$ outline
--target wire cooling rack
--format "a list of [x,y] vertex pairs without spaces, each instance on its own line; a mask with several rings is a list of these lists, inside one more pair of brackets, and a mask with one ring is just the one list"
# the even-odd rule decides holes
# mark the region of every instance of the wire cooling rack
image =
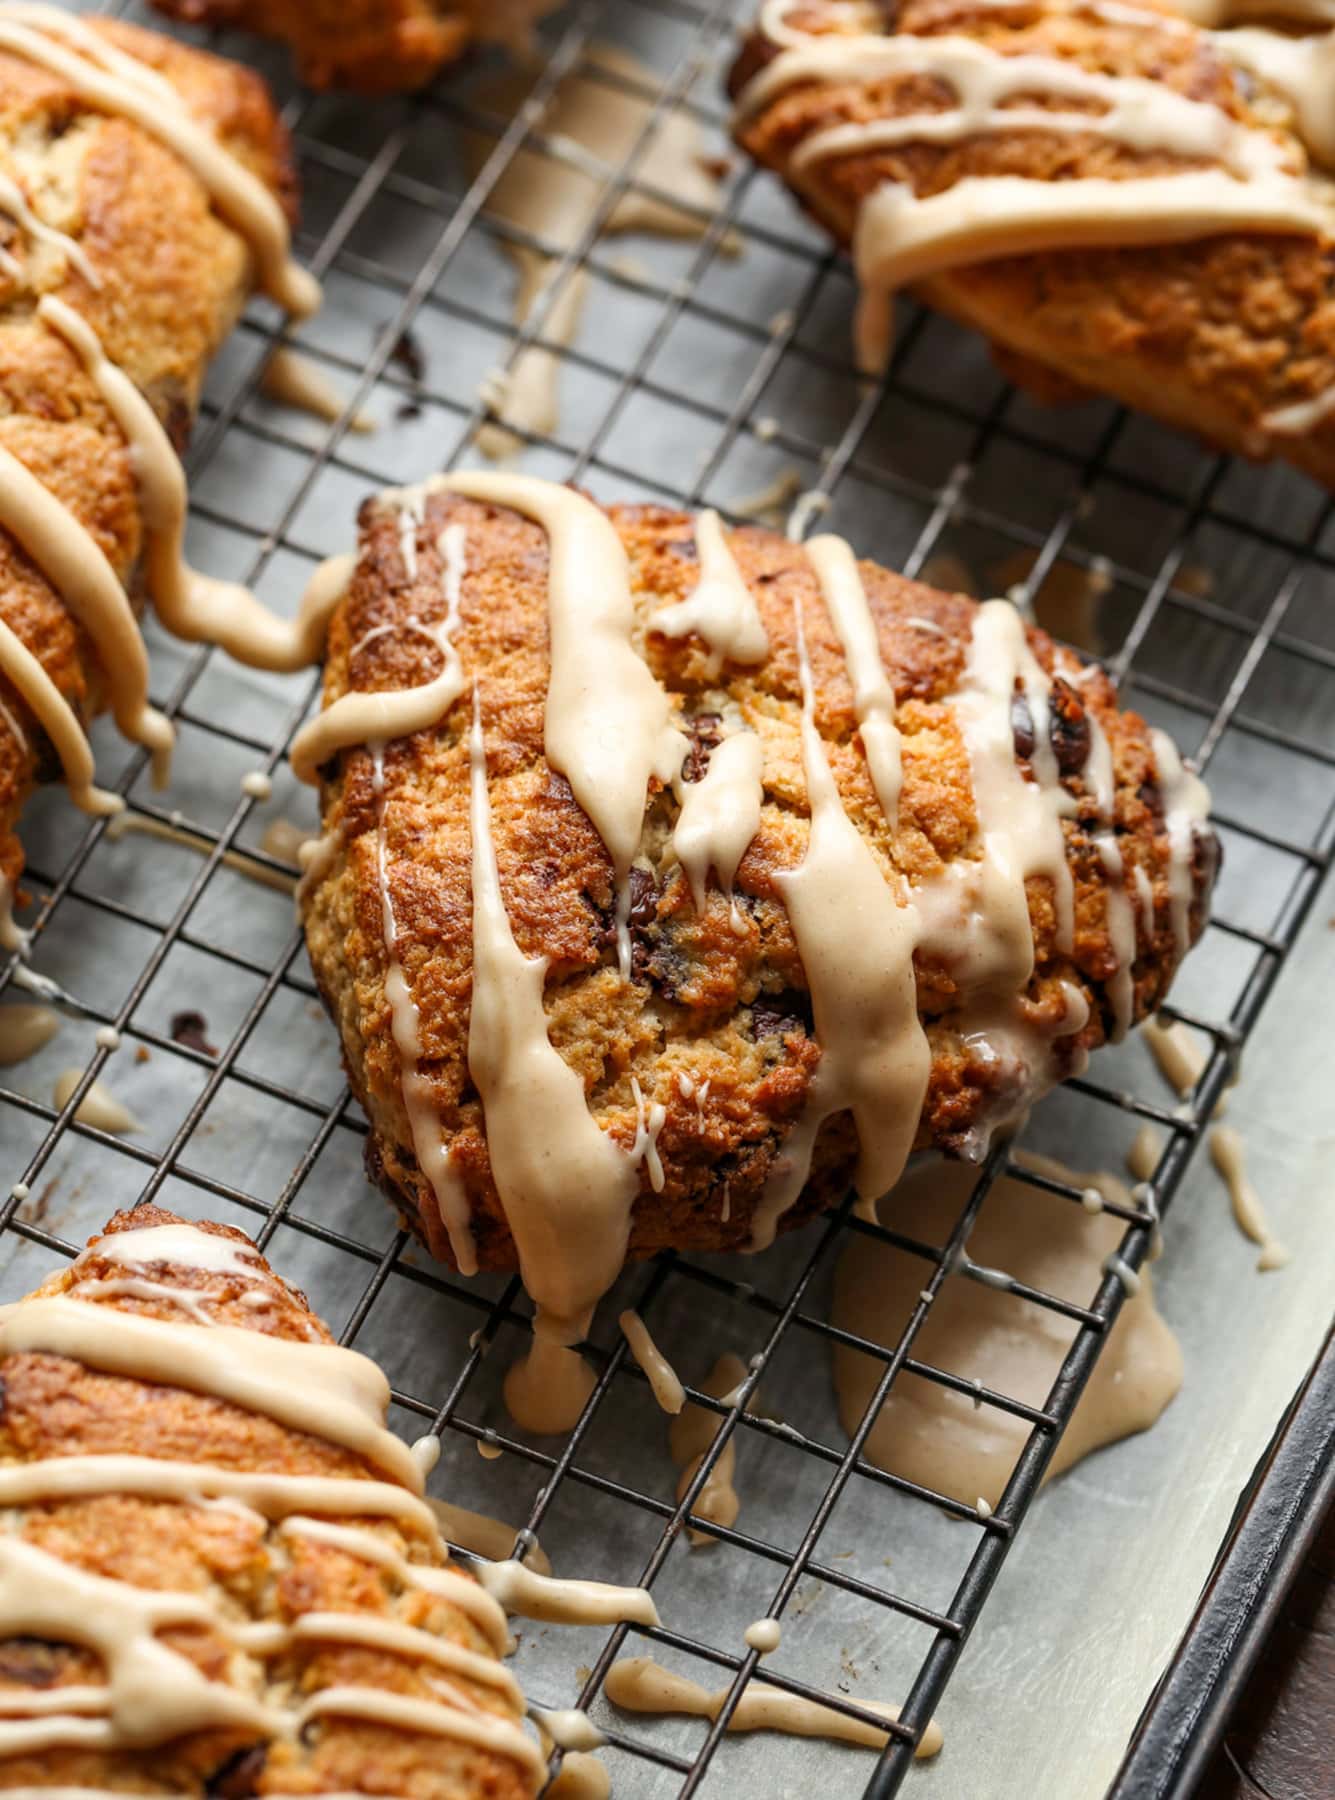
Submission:
[[[589,275],[586,325],[561,360],[563,423],[526,447],[525,466],[615,496],[729,508],[779,475],[812,496],[806,512],[911,575],[945,554],[1044,611],[1070,582],[1095,597],[1100,651],[1128,701],[1172,729],[1214,783],[1228,867],[1219,910],[1170,1010],[1208,1040],[1209,1059],[1187,1105],[1169,1106],[1129,1048],[1104,1053],[1064,1102],[1126,1134],[1148,1121],[1167,1135],[1151,1191],[1164,1214],[1330,861],[1335,793],[1335,604],[1329,502],[1295,476],[1244,470],[1104,404],[1046,413],[1004,384],[975,340],[910,307],[885,381],[860,384],[846,354],[850,272],[765,177],[734,163],[723,208],[694,243],[636,245],[633,263],[598,233],[628,188],[669,203],[644,156],[655,124],[681,109],[722,140],[721,75],[750,8],[681,0],[590,0],[549,23],[528,104],[509,122],[490,115],[462,70],[422,97],[373,105],[297,93],[280,58],[251,42],[226,47],[264,65],[287,102],[307,193],[300,252],[327,284],[327,310],[301,337],[349,395],[344,417],[328,428],[263,403],[258,382],[282,321],[257,301],[213,371],[190,460],[195,558],[289,606],[313,560],[348,544],[363,494],[469,458],[483,374],[543,337],[552,302],[577,268]],[[600,1378],[579,1423],[558,1449],[496,1424],[495,1375],[518,1351],[528,1314],[517,1281],[460,1282],[426,1263],[359,1178],[364,1124],[344,1085],[286,901],[236,871],[234,853],[278,879],[291,869],[259,844],[272,810],[236,792],[240,772],[260,768],[290,797],[284,755],[319,681],[259,678],[149,631],[156,699],[179,725],[177,811],[147,789],[144,757],[98,727],[98,758],[139,819],[191,832],[199,854],[72,816],[59,793],[36,799],[27,818],[33,966],[60,980],[86,1020],[117,1028],[123,1048],[87,1051],[78,1085],[58,1112],[19,1070],[0,1089],[4,1175],[18,1184],[0,1214],[17,1292],[120,1206],[144,1198],[243,1223],[340,1331],[387,1363],[402,1428],[443,1434],[454,1499],[490,1502],[526,1534],[583,1527],[583,1572],[670,1589],[683,1558],[686,1524],[713,1535],[753,1583],[750,1616],[776,1613],[810,1658],[765,1665],[765,1680],[858,1715],[857,1692],[820,1674],[831,1647],[801,1615],[812,1591],[904,1629],[895,1679],[905,1705],[866,1792],[894,1794],[980,1613],[1124,1295],[1110,1275],[1083,1307],[1022,1290],[1069,1322],[1075,1337],[1043,1407],[982,1386],[981,1401],[1032,1427],[1001,1502],[990,1517],[874,1468],[861,1455],[872,1417],[903,1373],[967,1390],[974,1386],[915,1357],[914,1339],[1000,1170],[1075,1204],[1079,1190],[1018,1172],[998,1147],[944,1245],[928,1247],[837,1213],[757,1262],[665,1256],[625,1276],[621,1289],[658,1331],[695,1320],[694,1379],[724,1346],[752,1352],[747,1387],[729,1407],[689,1389],[721,1429],[680,1505],[668,1470],[616,1454],[624,1419],[649,1408],[643,1379],[605,1317],[592,1352]],[[605,169],[597,211],[521,332],[511,328],[505,245],[552,248],[487,216],[487,197],[515,154],[578,155],[541,132],[542,106],[567,72],[637,92],[636,79],[586,63],[590,42],[607,36],[634,47],[650,70],[644,131],[622,167]],[[569,1649],[527,1678],[543,1703],[595,1705],[608,1666],[626,1647],[678,1654],[728,1697],[703,1737],[601,1711],[625,1792],[694,1794],[744,1749],[723,1732],[758,1660],[719,1631],[680,1628],[701,1605],[668,1609],[662,1630],[585,1634],[577,1681]],[[849,1233],[878,1237],[922,1261],[922,1301],[890,1350],[838,1333],[813,1298]],[[757,1385],[782,1406],[795,1364],[826,1355],[837,1338],[878,1359],[882,1373],[859,1429],[844,1443],[820,1410],[795,1424],[744,1410]],[[849,1568],[830,1544],[854,1488],[920,1518],[965,1520],[929,1580],[878,1561]],[[691,1515],[710,1468],[730,1441],[784,1459],[782,1476],[733,1529]],[[88,1086],[101,1075],[133,1092],[149,1123],[141,1136],[114,1137],[73,1119]],[[1148,1255],[1151,1210],[1119,1207],[1129,1269]],[[456,150],[464,131],[492,145],[474,177]],[[347,429],[362,404],[385,422],[372,438]],[[854,1792],[867,1766],[841,1761],[832,1783]]]

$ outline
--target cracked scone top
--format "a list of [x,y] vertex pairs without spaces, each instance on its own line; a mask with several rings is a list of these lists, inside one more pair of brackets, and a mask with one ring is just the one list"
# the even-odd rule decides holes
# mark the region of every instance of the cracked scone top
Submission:
[[1301,40],[1258,29],[1208,32],[1149,1],[1111,6],[1072,0],[905,0],[891,7],[858,0],[766,0],[732,72],[735,138],[851,250],[862,290],[856,330],[861,361],[879,366],[890,348],[892,296],[904,288],[991,338],[1005,373],[1049,398],[1103,392],[1235,453],[1286,458],[1328,485],[1335,484],[1335,311],[1331,303],[1335,136],[1329,124],[1333,48],[1328,34]]
[[537,1792],[546,1772],[537,1745],[522,1728],[524,1699],[500,1659],[509,1637],[500,1604],[450,1562],[424,1494],[421,1463],[385,1426],[389,1384],[370,1360],[342,1347],[239,1232],[144,1206],[117,1215],[80,1257],[19,1303],[0,1308],[0,1498],[8,1524],[0,1542],[0,1788],[32,1792],[166,1791],[176,1795],[372,1792],[424,1800],[520,1800]]
[[1011,605],[937,592],[857,559],[839,538],[798,543],[657,507],[601,508],[574,490],[522,476],[467,473],[367,501],[355,574],[331,627],[323,710],[297,737],[293,766],[321,784],[324,834],[310,851],[300,899],[315,977],[339,1028],[350,1079],[371,1120],[368,1165],[432,1252],[464,1269],[519,1267],[552,1337],[574,1339],[627,1253],[758,1246],[856,1184],[867,1202],[889,1189],[914,1145],[980,1155],[991,1132],[1159,1003],[1179,959],[1202,928],[1216,856],[1202,789],[1164,737],[1118,707],[1106,676],[1024,626]]

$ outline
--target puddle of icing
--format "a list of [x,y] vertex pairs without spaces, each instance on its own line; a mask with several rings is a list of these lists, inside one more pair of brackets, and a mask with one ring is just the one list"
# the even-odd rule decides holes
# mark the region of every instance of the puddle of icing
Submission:
[[606,1766],[590,1753],[573,1752],[564,1757],[560,1771],[545,1791],[545,1800],[607,1800],[611,1792],[611,1778]]
[[[541,150],[521,150],[512,160],[488,201],[488,215],[538,238],[558,253],[576,245],[598,209],[606,175],[586,172]],[[617,169],[632,150],[650,112],[653,100],[590,74],[573,71],[560,82],[537,127],[557,147],[586,151],[609,169]],[[523,449],[523,439],[507,428],[548,436],[557,428],[559,353],[534,345],[524,350],[508,372],[489,379],[484,392],[495,418],[477,433],[477,446],[488,458],[501,459]],[[660,120],[634,171],[636,177],[711,215],[722,201],[719,181],[707,168],[708,148],[697,122],[679,108]],[[623,192],[602,228],[602,235],[638,232],[677,238],[699,238],[708,221],[642,193]],[[515,242],[505,246],[518,274],[512,314],[517,329],[526,321],[555,263],[551,255]],[[576,335],[587,286],[583,270],[567,278],[540,332],[548,343],[567,347]],[[628,52],[606,43],[590,44],[583,63],[655,93],[659,78]],[[517,73],[476,89],[473,98],[480,107],[509,120],[531,91],[531,78]],[[466,146],[474,174],[494,147],[491,139],[471,135]]]
[[[101,1081],[94,1080],[73,1114],[76,1121],[114,1134],[129,1134],[143,1129],[141,1122],[110,1091]],[[85,1072],[78,1068],[70,1068],[61,1073],[54,1084],[53,1103],[58,1110],[63,1109]]]
[[[347,402],[346,398],[320,365],[290,345],[280,344],[273,352],[261,378],[261,391],[275,403],[331,423],[341,418]],[[369,434],[377,429],[375,421],[363,411],[357,409],[348,420],[348,430],[358,434]]]
[[[909,1373],[902,1373],[865,1442],[865,1455],[875,1465],[974,1507],[979,1497],[995,1508],[1031,1428],[1022,1420]],[[1006,1291],[956,1273],[946,1278],[913,1345],[915,1358],[1036,1407],[1042,1406],[1077,1328],[1075,1323]],[[1003,1176],[992,1187],[968,1244],[970,1258],[1070,1302],[1087,1305],[1126,1227],[1120,1219],[1051,1196]],[[1182,1362],[1178,1341],[1155,1309],[1151,1276],[1143,1269],[1137,1291],[1128,1296],[1047,1472],[1051,1477],[1094,1450],[1152,1425],[1181,1386]],[[859,1236],[852,1239],[836,1271],[833,1321],[840,1329],[892,1346],[919,1299],[928,1267],[919,1258]],[[925,1243],[943,1245],[978,1175],[970,1168],[934,1160],[909,1173],[880,1207],[882,1222]],[[861,1353],[836,1344],[833,1372],[841,1422],[850,1434],[857,1426],[885,1365]],[[1126,1189],[1111,1176],[1076,1174],[1049,1160],[1025,1155],[1027,1167],[1131,1206]]]
[[[680,1471],[675,1497],[680,1501],[723,1422],[720,1416],[698,1405],[688,1403],[671,1424],[669,1435],[670,1455]],[[735,1487],[737,1436],[735,1431],[722,1449],[691,1509],[694,1515],[729,1528],[734,1524],[740,1511],[740,1500]],[[747,1377],[747,1367],[737,1355],[727,1351],[720,1356],[701,1386],[701,1391],[720,1401],[733,1393]],[[705,1547],[718,1542],[711,1534],[688,1527],[688,1538],[693,1548]],[[756,1411],[759,1391],[753,1393],[746,1410]]]
[[0,1007],[0,1067],[14,1066],[26,1060],[42,1048],[56,1035],[60,1025],[59,1015],[50,1008],[40,1004],[24,1002]]
[[1239,1229],[1261,1250],[1255,1266],[1260,1273],[1284,1268],[1291,1261],[1291,1252],[1273,1235],[1260,1198],[1250,1180],[1247,1169],[1245,1141],[1235,1128],[1217,1125],[1209,1134],[1211,1160],[1228,1187],[1233,1215]]

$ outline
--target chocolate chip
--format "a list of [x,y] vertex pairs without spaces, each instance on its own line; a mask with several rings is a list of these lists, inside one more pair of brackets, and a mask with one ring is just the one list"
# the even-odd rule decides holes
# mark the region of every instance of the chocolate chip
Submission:
[[723,738],[721,715],[714,713],[700,713],[691,720],[688,728],[691,742],[691,746],[683,765],[683,779],[688,782],[696,782],[704,778],[712,751]]
[[401,367],[414,384],[420,385],[425,378],[426,364],[425,355],[417,338],[410,329],[405,329],[399,336],[390,352],[390,359]]
[[1051,746],[1062,776],[1073,776],[1085,768],[1090,754],[1091,735],[1089,719],[1083,704],[1074,689],[1060,677],[1054,680],[1051,692],[1049,734]]
[[1032,714],[1027,697],[1022,690],[1017,689],[1012,699],[1011,712],[1011,726],[1016,757],[1026,761],[1032,757],[1035,747],[1035,734]]
[[752,1033],[756,1039],[781,1038],[796,1032],[808,1035],[811,1023],[810,1001],[808,997],[794,990],[787,990],[781,994],[759,998],[752,1006]]
[[628,922],[631,931],[642,930],[656,919],[659,891],[656,880],[649,872],[637,866],[632,866],[630,873],[630,893],[631,899]]
[[204,1015],[196,1011],[186,1010],[173,1015],[170,1024],[170,1035],[173,1041],[213,1058],[219,1054],[217,1049],[207,1038],[208,1025]]

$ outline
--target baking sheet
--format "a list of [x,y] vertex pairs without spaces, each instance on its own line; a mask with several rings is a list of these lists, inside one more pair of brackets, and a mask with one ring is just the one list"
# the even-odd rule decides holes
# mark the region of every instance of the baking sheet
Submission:
[[[1199,1158],[1169,1218],[1158,1289],[1188,1362],[1185,1389],[1154,1432],[1091,1458],[1038,1499],[939,1712],[947,1747],[909,1776],[908,1791],[950,1798],[1098,1795],[1187,1616],[1236,1498],[1324,1329],[1335,1284],[1329,1193],[1335,1162],[1324,1055],[1335,999],[1326,896],[1318,905],[1248,1052],[1231,1109],[1291,1266],[1260,1277],[1212,1170]],[[163,1152],[175,1160],[156,1197],[186,1213],[255,1227],[279,1203],[269,1255],[331,1321],[431,1408],[456,1399],[433,1491],[521,1524],[550,1475],[551,1440],[483,1461],[473,1433],[512,1439],[498,1381],[523,1340],[508,1318],[461,1393],[454,1390],[501,1280],[453,1283],[447,1297],[411,1279],[421,1253],[406,1249],[360,1318],[365,1285],[395,1244],[394,1220],[360,1173],[362,1134],[282,896],[220,868],[181,924],[174,919],[201,867],[193,851],[133,836],[98,840],[40,938],[35,965],[113,1019],[167,941],[103,1076],[144,1124],[124,1145],[66,1132],[45,1161],[21,1217],[73,1244],[141,1194]],[[837,370],[851,292],[846,271],[800,253],[819,242],[771,185],[736,171],[745,254],[696,269],[694,245],[627,241],[647,280],[598,275],[563,384],[562,443],[530,451],[522,466],[561,477],[579,444],[598,450],[582,479],[601,498],[664,498],[703,478],[702,498],[725,507],[791,467],[809,484],[858,405],[857,383]],[[357,501],[375,486],[422,476],[456,451],[482,371],[505,352],[511,272],[498,244],[476,227],[414,324],[433,396],[405,420],[401,379],[376,382],[369,408],[385,427],[309,473],[325,427],[252,398],[196,472],[190,554],[202,567],[242,576],[261,561],[260,593],[290,612],[311,559],[348,545]],[[935,543],[983,574],[1043,540],[1067,508],[1112,409],[1049,413],[1010,398],[1000,434],[978,430],[1002,389],[977,342],[931,320],[909,328],[901,369],[825,522],[892,564],[912,554],[953,470],[972,459],[962,501]],[[346,205],[360,161],[394,141],[394,170],[447,196],[437,210],[385,193],[356,218],[326,286],[326,309],[299,334],[347,385],[400,301],[466,183],[448,122],[434,109],[330,99],[293,104],[303,137],[322,154],[307,171],[309,248]],[[1137,658],[1127,697],[1194,747],[1203,719],[1162,697],[1167,682],[1210,709],[1225,693],[1288,566],[1287,551],[1249,528],[1301,538],[1319,511],[1310,486],[1274,470],[1229,475],[1191,549],[1219,618],[1162,609]],[[620,1373],[556,1490],[539,1535],[559,1572],[633,1582],[658,1540],[661,1516],[607,1490],[607,1482],[671,1503],[665,1424],[639,1379]],[[286,737],[313,689],[309,678],[259,677],[175,646],[150,624],[155,698],[190,682],[173,786],[164,803],[139,776],[131,797],[217,832],[238,812],[241,776]],[[1118,432],[1070,532],[1077,551],[1111,559],[1098,628],[1114,649],[1183,521],[1209,459],[1187,442],[1133,420]],[[816,1225],[759,1259],[698,1259],[698,1268],[755,1287],[729,1294],[682,1271],[632,1270],[601,1310],[595,1341],[612,1346],[618,1306],[637,1302],[684,1379],[699,1382],[721,1350],[758,1353],[821,1235]],[[817,1560],[926,1606],[947,1608],[978,1531],[855,1475],[822,1536]],[[931,1638],[928,1630],[811,1576],[800,1584],[773,1667],[855,1698],[901,1698]],[[767,1612],[782,1566],[729,1546],[694,1553],[675,1545],[654,1587],[665,1625],[738,1657],[746,1624]],[[1330,767],[1229,729],[1208,772],[1221,814],[1314,845],[1333,794]],[[740,1428],[741,1530],[793,1552],[832,1473],[802,1446]],[[701,1792],[858,1793],[871,1767],[868,1753],[765,1736],[726,1741]],[[35,1109],[0,1102],[0,1184],[18,1179],[45,1136],[54,1075],[92,1057],[92,1024],[69,1021],[41,1054],[0,1078]],[[797,1433],[841,1451],[824,1340],[798,1323],[776,1353],[763,1398]],[[1038,1108],[1023,1143],[1080,1165],[1118,1170],[1138,1120],[1070,1089]],[[1247,688],[1247,715],[1335,748],[1331,672],[1269,652]],[[1227,830],[1219,915],[1274,931],[1297,866],[1291,853]],[[1255,945],[1214,929],[1184,970],[1174,1000],[1204,1020],[1226,1021],[1256,962]],[[524,1626],[515,1670],[543,1704],[569,1704],[604,1633]],[[666,76],[692,48],[696,13],[627,4],[597,11],[597,34],[628,45]],[[56,791],[37,798],[23,830],[35,871],[57,876],[89,829]],[[226,348],[208,383],[213,409],[228,406],[267,346],[262,305]],[[1135,1042],[1096,1059],[1090,1077],[1164,1106],[1175,1101]],[[314,826],[313,800],[278,765],[271,802],[247,806],[237,842],[255,843],[275,816]],[[1287,621],[1302,647],[1335,650],[1329,577],[1309,577]],[[705,1732],[699,1721],[629,1719],[599,1702],[594,1717],[687,1756]],[[608,1750],[616,1791],[655,1800],[681,1778]],[[5,1239],[4,1296],[22,1293],[52,1266],[49,1249]],[[646,358],[647,385],[625,390],[624,377],[648,352],[668,287],[689,277],[695,301]],[[222,1072],[164,1042],[184,1009],[203,1012]],[[728,429],[726,400],[751,380],[750,420],[779,419],[779,436]],[[130,765],[130,753],[104,721],[95,732],[100,780]],[[714,1687],[727,1675],[702,1659],[660,1648],[661,1659]],[[801,1301],[806,1317],[828,1317],[829,1253]],[[776,358],[769,323],[792,310],[797,347]],[[691,91],[716,118],[719,55]],[[404,1407],[395,1422],[411,1436],[429,1421]],[[291,1177],[314,1143],[320,1150],[298,1187]],[[245,45],[272,72],[282,61]]]

